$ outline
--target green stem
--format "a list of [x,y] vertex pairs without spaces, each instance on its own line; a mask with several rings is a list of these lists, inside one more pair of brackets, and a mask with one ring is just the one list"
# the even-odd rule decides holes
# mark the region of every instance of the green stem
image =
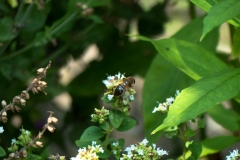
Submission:
[[108,144],[108,140],[110,135],[114,129],[115,128],[111,126],[111,123],[110,126],[111,129],[107,132],[104,145],[104,149],[106,149]]
[[53,35],[54,34],[64,27],[64,26],[75,18],[76,18],[76,16],[80,13],[77,11],[75,12],[74,12],[68,17],[59,25],[50,32],[49,36]]
[[186,149],[186,145],[187,139],[184,135],[185,134],[187,129],[186,127],[186,123],[187,122],[183,123],[183,136],[182,134],[184,143],[183,146],[184,144],[183,149],[183,160],[185,160]]
[[189,14],[192,20],[193,19],[196,17],[196,13],[195,6],[190,0],[189,3]]

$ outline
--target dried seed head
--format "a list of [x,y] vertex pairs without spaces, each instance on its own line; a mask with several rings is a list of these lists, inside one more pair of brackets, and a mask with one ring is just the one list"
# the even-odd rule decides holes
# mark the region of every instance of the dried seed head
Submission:
[[21,97],[25,99],[29,99],[30,97],[29,93],[24,90],[23,92],[22,90]]
[[15,156],[14,152],[13,154],[12,152],[9,156],[10,158],[14,158]]
[[35,142],[37,146],[42,147],[43,147],[43,146],[42,142],[38,141]]
[[5,111],[4,111],[1,116],[7,116],[7,112]]
[[32,84],[36,83],[38,81],[36,77],[32,82]]
[[27,156],[27,151],[25,150],[22,151],[22,155],[25,159]]
[[38,93],[38,91],[34,86],[32,89],[33,94]]
[[58,121],[59,120],[55,117],[51,117],[53,123],[57,123]]
[[44,68],[40,68],[37,70],[37,74],[41,74],[44,70]]
[[18,112],[22,111],[21,110],[21,108],[17,106],[14,106],[15,110]]
[[7,104],[5,100],[4,99],[1,103],[4,108]]
[[47,128],[50,132],[54,132],[55,127],[53,125],[49,124]]
[[15,111],[14,104],[12,102],[9,106],[10,109],[13,113]]
[[1,120],[5,123],[6,123],[8,119],[7,118],[7,112],[5,110],[1,115]]
[[21,105],[25,106],[26,102],[26,100],[22,98],[20,99]]
[[48,123],[52,123],[52,117],[49,117],[48,119]]
[[13,98],[13,102],[18,104],[20,101],[20,96],[16,96]]

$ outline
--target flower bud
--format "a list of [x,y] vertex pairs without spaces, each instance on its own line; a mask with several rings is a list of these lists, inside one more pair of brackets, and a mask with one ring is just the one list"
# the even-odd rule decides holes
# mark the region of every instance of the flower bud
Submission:
[[32,82],[32,84],[36,82],[37,82],[37,78],[35,78]]
[[22,155],[25,159],[27,156],[27,151],[25,150],[23,150]]

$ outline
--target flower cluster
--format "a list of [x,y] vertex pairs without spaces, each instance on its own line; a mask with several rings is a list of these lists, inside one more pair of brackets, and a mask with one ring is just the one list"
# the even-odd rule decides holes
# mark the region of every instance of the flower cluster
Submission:
[[128,154],[123,154],[123,157],[120,158],[120,160],[124,160],[139,159],[150,160],[155,159],[159,159],[164,155],[168,155],[168,152],[162,149],[158,148],[156,148],[156,144],[152,144],[152,146],[149,146],[147,145],[148,141],[149,140],[145,139],[143,141],[135,145],[132,145],[126,148],[125,150],[127,153]]
[[7,111],[10,110],[13,112],[18,111],[16,112],[20,112],[21,108],[17,106],[19,105],[17,104],[22,104],[20,105],[25,106],[26,102],[30,97],[29,93],[28,93],[31,89],[33,93],[37,93],[40,91],[46,93],[44,94],[48,94],[43,90],[46,88],[47,84],[45,81],[41,81],[41,79],[46,77],[46,73],[47,71],[51,66],[51,60],[48,65],[44,68],[41,68],[37,70],[37,72],[38,76],[35,78],[34,79],[27,89],[22,91],[20,95],[15,96],[12,101],[8,105],[7,103],[4,99],[1,103],[1,104],[3,108],[0,112],[0,121],[7,122]]
[[91,121],[95,122],[99,122],[99,124],[100,124],[104,123],[106,119],[107,119],[109,114],[109,110],[108,110],[103,107],[101,108],[103,109],[99,109],[95,108],[95,113],[91,115],[91,119],[92,117]]
[[169,110],[169,108],[173,103],[175,99],[180,93],[179,89],[178,91],[177,89],[175,96],[175,98],[171,97],[166,99],[166,102],[162,103],[156,102],[158,103],[158,107],[155,107],[153,111],[151,112],[154,113],[158,111],[165,113]]
[[133,88],[134,83],[135,85],[135,79],[132,77],[125,77],[124,74],[119,73],[114,76],[108,76],[107,79],[102,81],[105,85],[107,88],[107,90],[102,98],[106,103],[112,104],[113,107],[121,110],[125,113],[127,114],[129,110],[130,106],[130,102],[134,100],[134,95],[136,92]]
[[78,151],[78,155],[76,157],[72,157],[71,160],[98,160],[99,158],[100,157],[96,154],[100,152],[102,153],[104,152],[103,148],[99,145],[98,146],[94,140],[92,143],[92,146],[88,145],[88,148],[84,147],[85,148],[80,148]]
[[240,156],[239,152],[238,154],[238,149],[235,150],[234,149],[232,153],[231,151],[229,156],[226,156],[226,160],[237,160]]

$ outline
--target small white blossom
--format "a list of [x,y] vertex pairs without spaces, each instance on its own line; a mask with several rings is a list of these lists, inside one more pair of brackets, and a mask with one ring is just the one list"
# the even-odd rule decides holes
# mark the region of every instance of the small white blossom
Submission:
[[118,146],[120,144],[117,142],[113,142],[112,145],[114,146]]
[[0,133],[3,133],[4,131],[3,127],[1,125],[0,129]]
[[108,94],[107,98],[108,96],[108,100],[113,100],[111,99],[115,96],[113,95]]
[[11,141],[11,145],[14,145],[12,144],[16,143],[16,139],[14,137]]
[[138,149],[138,151],[137,151],[139,155],[143,155],[143,151],[144,150]]
[[109,88],[113,86],[112,82],[108,81],[109,80],[105,80],[101,81],[107,86],[105,87]]
[[132,102],[134,99],[134,95],[130,95],[129,98]]
[[226,160],[236,160],[237,159],[239,154],[238,153],[238,149],[235,150],[234,149],[232,153],[231,151],[229,156],[226,156]]
[[149,141],[145,138],[142,142],[145,147]]

